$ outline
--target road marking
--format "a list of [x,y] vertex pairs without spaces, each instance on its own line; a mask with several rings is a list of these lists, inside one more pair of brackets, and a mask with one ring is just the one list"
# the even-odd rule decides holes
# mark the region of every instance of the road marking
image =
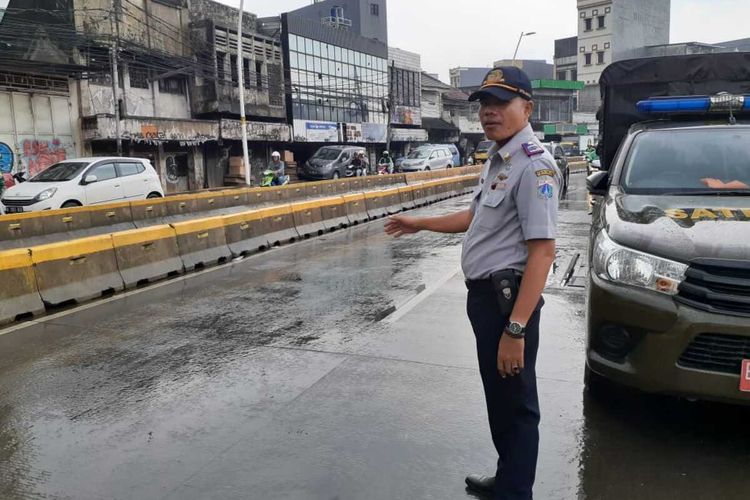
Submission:
[[412,310],[454,277],[461,271],[460,267],[451,272],[447,273],[434,283],[429,286],[420,285],[424,288],[419,293],[400,306],[396,306],[396,310],[391,314],[381,320],[382,323],[393,324]]

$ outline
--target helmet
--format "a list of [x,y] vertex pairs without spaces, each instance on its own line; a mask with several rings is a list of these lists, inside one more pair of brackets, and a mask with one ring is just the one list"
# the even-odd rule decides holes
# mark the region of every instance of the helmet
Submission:
[[274,151],[271,156],[273,157],[271,158],[280,158],[280,153],[278,151]]
[[387,150],[383,152],[384,157],[385,156],[388,156],[389,154],[389,150],[388,152]]

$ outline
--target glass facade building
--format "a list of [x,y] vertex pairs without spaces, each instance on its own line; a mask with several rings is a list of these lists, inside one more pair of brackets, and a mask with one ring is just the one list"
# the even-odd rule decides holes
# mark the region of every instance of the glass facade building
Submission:
[[387,124],[388,72],[387,59],[361,51],[299,35],[290,33],[288,39],[289,82],[291,95],[291,113],[294,120],[304,120],[343,123],[362,123]]

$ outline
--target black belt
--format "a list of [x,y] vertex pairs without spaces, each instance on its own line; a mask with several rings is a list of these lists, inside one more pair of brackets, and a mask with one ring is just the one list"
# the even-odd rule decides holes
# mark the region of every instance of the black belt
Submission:
[[[465,282],[467,289],[473,291],[486,291],[494,293],[495,291],[492,279],[490,278],[481,279],[475,280],[466,279]],[[515,274],[520,278],[523,278],[523,273],[514,269]]]

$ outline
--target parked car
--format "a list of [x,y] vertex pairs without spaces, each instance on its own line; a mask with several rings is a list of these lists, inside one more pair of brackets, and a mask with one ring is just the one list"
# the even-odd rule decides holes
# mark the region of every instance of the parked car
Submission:
[[575,156],[580,156],[581,154],[579,145],[577,143],[564,141],[560,143],[560,147],[561,146],[566,157]]
[[366,149],[362,147],[337,145],[332,145],[319,148],[313,156],[303,164],[298,174],[301,178],[311,180],[337,179],[345,176],[347,166],[351,164],[355,154],[361,152],[366,154]]
[[488,141],[481,141],[477,146],[473,154],[474,162],[476,165],[483,164],[487,160],[488,156],[488,152],[494,143],[494,141],[486,140]]
[[401,167],[402,171],[406,172],[449,168],[453,168],[453,156],[450,150],[444,146],[423,146],[410,152],[406,159],[402,162]]
[[17,184],[6,190],[1,199],[4,213],[19,213],[141,199],[163,197],[164,193],[158,175],[148,160],[140,158],[114,157],[95,157],[68,160],[54,164],[25,182]]
[[569,185],[569,175],[570,175],[568,163],[564,150],[560,144],[549,142],[547,143],[542,143],[545,148],[554,158],[562,176],[563,184],[561,194],[565,194],[567,192]]
[[446,147],[450,152],[452,156],[452,166],[460,166],[462,165],[460,153],[458,149],[455,145],[451,144],[431,144],[430,146],[442,147]]

